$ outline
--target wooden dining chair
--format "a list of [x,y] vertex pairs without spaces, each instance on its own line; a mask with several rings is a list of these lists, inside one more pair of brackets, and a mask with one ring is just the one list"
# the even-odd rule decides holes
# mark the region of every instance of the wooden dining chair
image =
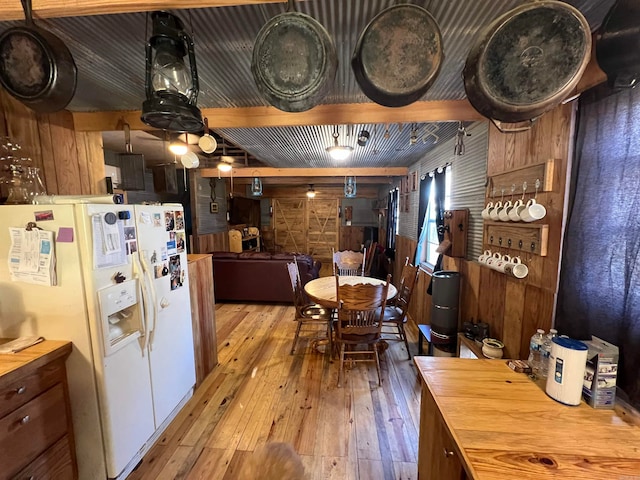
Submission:
[[[381,385],[381,379],[379,355],[379,344],[381,337],[382,322],[391,275],[387,277],[386,283],[378,285],[360,283],[353,285],[340,285],[339,279],[341,275],[336,275],[337,303],[338,303],[335,342],[339,346],[340,356],[340,363],[338,379],[338,387],[342,386],[345,356],[361,357],[365,355],[374,357],[372,359],[364,358],[353,358],[353,362],[375,361],[378,377],[378,385]],[[356,349],[360,345],[367,345],[366,350]]]
[[383,321],[383,334],[387,334],[395,335],[397,338],[389,338],[385,335],[385,339],[404,341],[407,352],[409,361],[411,356],[404,326],[407,321],[407,313],[411,299],[412,294],[418,277],[419,267],[408,264],[408,256],[402,269],[400,281],[398,288],[398,293],[394,301],[385,307]]
[[333,264],[334,265],[333,274],[337,274],[345,276],[353,276],[364,275],[365,270],[366,252],[366,247],[363,252],[357,252],[348,250],[336,252],[333,248],[332,250]]
[[365,254],[365,260],[363,274],[365,276],[370,276],[373,264],[375,260],[375,257],[377,253],[377,242],[373,242],[368,249],[364,249],[367,254]]
[[331,315],[331,310],[309,301],[304,292],[296,259],[294,257],[293,262],[287,263],[287,267],[291,282],[294,299],[295,315],[295,321],[297,321],[297,325],[291,349],[290,354],[294,354],[296,345],[303,327],[311,327],[307,330],[312,330],[317,333],[319,324],[326,328],[326,337],[316,337],[315,340],[327,340],[329,344],[329,351],[332,352],[332,346],[329,320]]

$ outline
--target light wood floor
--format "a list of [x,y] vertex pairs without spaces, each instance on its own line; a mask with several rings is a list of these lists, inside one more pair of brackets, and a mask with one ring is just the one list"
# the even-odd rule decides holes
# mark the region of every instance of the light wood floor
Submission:
[[[218,304],[216,308],[219,364],[198,389],[186,407],[178,416],[128,479],[235,479],[242,462],[258,447],[268,442],[289,442],[301,456],[309,480],[332,479],[367,480],[416,479],[419,419],[420,385],[413,362],[408,360],[402,342],[391,342],[381,361],[383,380],[382,387],[378,387],[375,363],[361,363],[346,371],[344,388],[337,388],[338,362],[314,350],[309,341],[299,342],[295,355],[289,354],[295,328],[293,306]],[[417,349],[417,328],[408,325],[408,333],[413,355]]]

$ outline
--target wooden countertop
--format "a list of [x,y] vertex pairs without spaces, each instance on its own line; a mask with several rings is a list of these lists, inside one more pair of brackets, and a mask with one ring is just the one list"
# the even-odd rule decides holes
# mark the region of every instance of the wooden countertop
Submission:
[[430,391],[459,450],[460,458],[469,476],[478,480],[573,479],[640,480],[640,427],[626,423],[614,410],[595,410],[583,402],[577,407],[565,406],[548,397],[544,391],[524,374],[517,373],[508,368],[505,360],[423,357],[414,357],[424,384]]
[[22,375],[25,373],[17,371],[27,365],[31,368],[35,369],[59,358],[63,358],[71,354],[72,346],[71,342],[63,341],[46,340],[42,342],[27,348],[17,353],[7,354],[0,354],[0,379],[4,381],[11,381],[11,377],[15,375]]

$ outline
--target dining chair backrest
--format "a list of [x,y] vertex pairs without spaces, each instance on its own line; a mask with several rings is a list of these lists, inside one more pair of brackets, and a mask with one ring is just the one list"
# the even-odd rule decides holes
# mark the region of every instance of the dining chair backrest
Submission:
[[367,283],[359,283],[352,285],[340,285],[340,275],[336,275],[336,283],[338,310],[337,335],[338,339],[347,335],[379,335],[382,327],[382,321],[389,287],[390,275],[385,283],[376,285]]
[[305,302],[304,293],[302,288],[300,276],[299,271],[295,257],[291,263],[287,263],[287,267],[289,275],[291,281],[292,289],[294,297],[294,305],[296,308],[298,310],[304,306]]
[[365,255],[365,259],[363,275],[370,276],[371,271],[377,252],[377,242],[370,243],[369,249],[365,249],[366,254]]
[[347,251],[333,251],[333,262],[334,268],[333,275],[339,274],[337,275],[349,276],[364,275],[365,270],[366,250],[365,248],[363,252],[358,252],[346,250]]
[[395,303],[396,307],[400,308],[403,316],[408,309],[412,294],[418,277],[419,267],[409,264],[405,264],[402,269],[400,283],[398,287],[398,292]]

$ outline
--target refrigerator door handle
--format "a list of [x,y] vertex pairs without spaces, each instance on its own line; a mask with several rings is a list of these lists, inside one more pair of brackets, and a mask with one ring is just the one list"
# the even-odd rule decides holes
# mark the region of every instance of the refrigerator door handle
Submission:
[[147,281],[146,283],[151,293],[151,298],[153,306],[151,310],[153,314],[149,317],[152,321],[147,327],[148,332],[145,343],[151,351],[153,343],[153,334],[155,329],[158,313],[157,300],[157,296],[153,280],[153,275],[146,260],[146,251],[142,251],[139,256]]
[[149,333],[147,323],[147,317],[150,305],[148,296],[149,296],[146,286],[145,273],[137,255],[132,255],[135,268],[134,272],[140,284],[140,289],[142,300],[141,323],[142,329],[141,333],[144,337],[144,343],[142,347],[142,355],[144,356],[148,346],[149,340]]

